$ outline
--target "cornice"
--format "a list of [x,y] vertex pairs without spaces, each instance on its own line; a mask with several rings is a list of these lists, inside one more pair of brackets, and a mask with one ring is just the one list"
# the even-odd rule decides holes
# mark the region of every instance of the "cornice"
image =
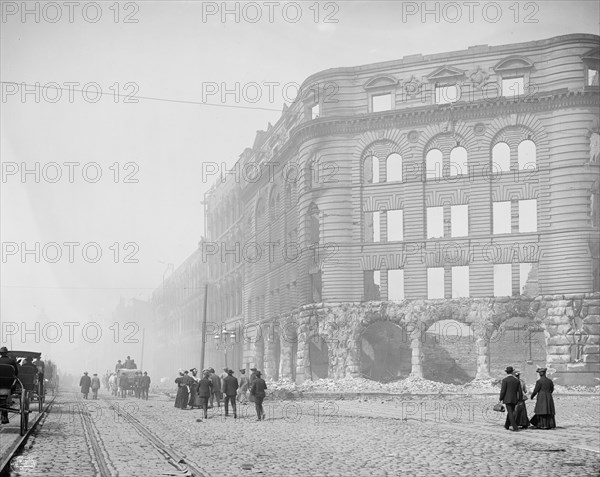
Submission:
[[281,151],[282,155],[290,147],[298,147],[307,140],[330,135],[353,134],[374,130],[422,126],[437,122],[451,121],[460,119],[466,121],[489,118],[510,114],[521,113],[541,113],[570,107],[591,106],[600,106],[600,95],[596,92],[589,92],[571,92],[559,93],[549,96],[530,97],[524,101],[514,102],[508,99],[491,102],[487,100],[482,100],[471,102],[460,102],[449,105],[433,105],[376,113],[367,113],[358,115],[323,117],[296,126],[290,133],[290,138]]

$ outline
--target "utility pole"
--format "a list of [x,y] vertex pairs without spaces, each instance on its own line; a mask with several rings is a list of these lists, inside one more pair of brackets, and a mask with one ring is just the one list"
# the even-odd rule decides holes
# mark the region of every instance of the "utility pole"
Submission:
[[208,292],[209,286],[207,281],[205,284],[204,295],[204,308],[203,312],[202,335],[202,349],[200,365],[200,373],[204,370],[205,357],[206,351],[206,346],[207,342],[206,337],[207,310]]

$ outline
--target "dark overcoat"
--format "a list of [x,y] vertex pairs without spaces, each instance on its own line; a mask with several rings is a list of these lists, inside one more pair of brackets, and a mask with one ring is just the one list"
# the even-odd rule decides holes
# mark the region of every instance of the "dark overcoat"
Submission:
[[201,397],[208,398],[210,395],[212,391],[212,383],[211,379],[207,378],[202,378],[198,383],[198,396]]
[[507,375],[502,381],[501,391],[500,396],[500,401],[504,402],[504,404],[516,404],[523,399],[523,395],[522,390],[521,383],[519,379],[512,375]]
[[239,386],[237,378],[229,374],[223,381],[222,392],[228,396],[237,396],[237,390]]
[[555,408],[552,395],[554,388],[553,381],[543,375],[537,381],[531,396],[532,400],[537,394],[537,399],[534,411],[536,415],[555,415]]
[[88,394],[91,386],[91,379],[89,376],[83,375],[80,380],[81,392],[84,394]]

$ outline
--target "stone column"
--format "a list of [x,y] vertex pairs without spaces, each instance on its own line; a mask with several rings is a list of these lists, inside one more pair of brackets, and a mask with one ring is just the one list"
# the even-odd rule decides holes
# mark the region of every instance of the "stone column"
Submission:
[[476,341],[477,357],[477,366],[475,379],[491,379],[490,368],[490,350],[489,339],[485,323],[480,323],[478,327],[474,329]]
[[422,332],[425,328],[424,324],[418,322],[411,328],[407,327],[411,341],[412,356],[411,357],[411,372],[410,376],[419,378],[423,378],[423,343],[424,333]]
[[292,344],[284,339],[281,342],[280,360],[279,367],[279,375],[280,379],[292,379],[293,373],[291,368],[292,362]]
[[412,338],[411,343],[412,352],[411,363],[412,367],[411,372],[411,376],[414,377],[423,378],[422,349],[422,342],[420,336],[417,338]]

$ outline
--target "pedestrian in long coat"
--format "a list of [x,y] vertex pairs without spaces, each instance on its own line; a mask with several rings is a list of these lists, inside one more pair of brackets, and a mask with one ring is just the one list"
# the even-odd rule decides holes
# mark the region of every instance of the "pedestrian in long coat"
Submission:
[[503,402],[506,407],[507,415],[504,427],[508,430],[511,424],[514,431],[518,431],[518,425],[516,420],[515,407],[522,399],[522,392],[520,380],[515,376],[513,374],[514,369],[510,365],[506,369],[507,376],[502,380],[502,384],[500,396],[500,402]]
[[221,381],[220,377],[216,374],[214,369],[210,367],[210,378],[212,382],[212,394],[210,398],[210,407],[214,407],[213,406],[214,399],[216,399],[218,407],[220,407],[221,393],[222,395],[221,388]]
[[96,372],[91,379],[91,388],[93,395],[93,399],[97,400],[98,398],[98,390],[100,389],[101,385],[100,380],[97,375]]
[[250,395],[254,397],[255,406],[257,414],[257,420],[264,420],[264,411],[262,403],[266,395],[266,391],[267,387],[266,383],[261,377],[261,371],[256,371],[254,380],[250,391]]
[[239,384],[237,400],[242,404],[247,404],[247,392],[249,388],[249,381],[248,376],[245,375],[245,369],[240,369],[241,376],[239,380]]
[[198,395],[200,400],[200,404],[204,412],[204,418],[207,419],[208,401],[212,394],[212,381],[210,378],[210,374],[208,371],[204,371],[203,377],[198,383]]
[[187,408],[189,393],[188,387],[189,381],[189,377],[185,373],[188,371],[179,370],[179,377],[175,379],[175,382],[178,386],[175,402],[175,408],[185,409]]
[[188,376],[192,379],[189,389],[190,389],[189,401],[188,405],[193,409],[196,407],[200,407],[199,399],[198,394],[198,382],[199,380],[197,376],[197,369],[193,367],[190,371],[192,376]]
[[529,425],[529,420],[527,416],[527,410],[525,402],[528,399],[526,394],[527,390],[525,381],[520,376],[520,371],[516,370],[515,369],[514,374],[519,380],[521,384],[522,396],[522,400],[517,403],[515,410],[516,415],[515,417],[519,428],[527,429]]
[[228,404],[231,403],[234,418],[237,418],[236,402],[236,398],[237,392],[239,386],[238,381],[233,375],[233,370],[228,370],[228,375],[223,381],[222,390],[225,395],[225,416],[228,416],[229,407]]
[[91,385],[91,379],[88,375],[88,372],[84,372],[84,375],[81,377],[79,385],[80,385],[82,394],[83,394],[84,399],[88,399],[88,396]]
[[[251,368],[252,373],[250,374],[249,379],[249,389],[251,389],[253,384],[257,377],[257,368]],[[249,402],[255,402],[255,399],[252,393],[250,391],[249,398]]]
[[555,408],[552,395],[554,388],[553,381],[546,377],[547,368],[541,368],[536,371],[540,374],[540,378],[537,381],[534,390],[531,395],[532,400],[537,394],[537,399],[534,411],[534,415],[530,421],[531,425],[541,429],[551,429],[556,428],[555,415]]

